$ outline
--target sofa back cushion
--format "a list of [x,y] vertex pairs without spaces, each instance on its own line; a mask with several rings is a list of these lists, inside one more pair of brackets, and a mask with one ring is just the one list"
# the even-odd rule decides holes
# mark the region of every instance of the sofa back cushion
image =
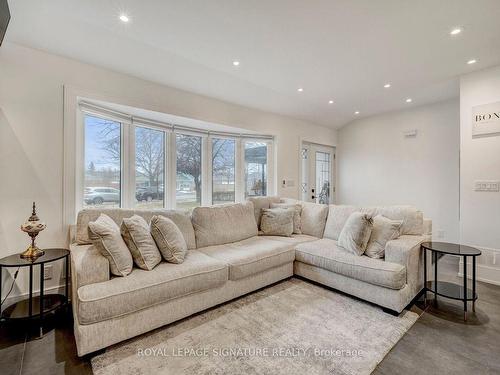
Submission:
[[328,206],[326,205],[319,204],[307,202],[301,202],[302,206],[301,221],[301,229],[302,233],[308,235],[320,238],[322,238],[324,231],[327,218],[328,214]]
[[261,216],[262,212],[260,211],[263,209],[267,209],[271,208],[271,204],[274,203],[278,203],[280,202],[280,198],[276,196],[259,196],[257,197],[249,197],[248,196],[247,201],[252,202],[254,207],[254,212],[255,220],[257,224],[257,227],[260,228]]
[[189,249],[196,249],[196,243],[194,230],[189,212],[178,210],[142,210],[120,209],[85,209],[78,212],[77,221],[76,235],[75,239],[78,244],[88,244],[92,243],[88,234],[88,223],[96,220],[100,215],[102,213],[108,216],[119,226],[120,226],[124,218],[129,218],[135,215],[141,216],[143,218],[149,223],[153,215],[159,215],[164,216],[172,220],[179,228],[186,242]]
[[327,219],[323,237],[335,240],[338,240],[341,232],[350,215],[355,212],[359,211],[358,207],[347,205],[330,205],[329,208],[328,218]]
[[192,214],[192,221],[195,233],[197,248],[234,242],[249,238],[258,235],[258,231],[254,213],[254,206],[252,202],[247,202],[243,204],[240,203],[227,205],[204,207],[195,207]]
[[373,217],[380,215],[392,220],[401,220],[402,224],[400,228],[400,235],[421,235],[424,233],[423,216],[422,212],[411,206],[395,205],[397,206],[366,207],[361,209],[361,211],[369,214]]

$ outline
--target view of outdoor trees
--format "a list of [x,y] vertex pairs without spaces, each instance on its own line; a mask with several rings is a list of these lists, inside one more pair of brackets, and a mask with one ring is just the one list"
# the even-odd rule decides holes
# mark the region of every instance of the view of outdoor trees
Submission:
[[[84,206],[105,205],[111,207],[120,207],[121,199],[121,172],[122,145],[121,134],[122,124],[111,120],[89,115],[85,115],[85,165]],[[166,181],[165,170],[165,131],[139,126],[135,126],[135,207],[148,209],[165,207],[164,194]],[[201,205],[202,185],[202,137],[188,134],[175,134],[176,150],[176,208],[189,209]],[[228,138],[209,138],[212,148],[212,204],[235,202],[236,173],[235,169],[236,153],[236,140]],[[267,195],[267,142],[244,141],[243,146],[245,161],[245,176],[244,185],[245,197],[252,196]]]
[[105,204],[111,207],[120,207],[120,196],[121,152],[120,148],[121,134],[121,124],[113,121],[91,116],[85,116],[85,166],[86,166],[84,178],[84,207],[99,204]]
[[176,163],[177,167],[176,186],[176,207],[179,208],[189,209],[201,205],[201,189],[202,183],[201,176],[202,162],[201,164],[202,152],[202,138],[198,136],[180,134],[176,134],[176,141],[177,159]]
[[163,131],[140,127],[136,127],[135,133],[136,182],[136,206],[142,208],[163,208],[164,194],[164,175],[165,135]]
[[235,202],[235,140],[229,139],[220,139],[214,138],[212,141],[212,203],[217,204],[231,202]]

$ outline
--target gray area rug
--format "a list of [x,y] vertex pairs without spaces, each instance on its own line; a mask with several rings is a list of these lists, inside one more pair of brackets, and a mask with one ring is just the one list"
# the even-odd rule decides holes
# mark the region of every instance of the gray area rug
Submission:
[[105,352],[92,358],[92,367],[95,375],[154,374],[305,374],[370,374],[377,365],[419,317],[415,312],[406,311],[396,317],[383,312],[380,308],[325,288],[293,278],[210,310],[108,348]]

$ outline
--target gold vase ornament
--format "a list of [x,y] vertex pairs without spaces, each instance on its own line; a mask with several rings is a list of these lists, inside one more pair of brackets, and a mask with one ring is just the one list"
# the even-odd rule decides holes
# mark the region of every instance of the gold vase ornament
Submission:
[[33,261],[44,254],[44,251],[37,247],[35,243],[35,238],[40,232],[46,228],[45,223],[41,222],[38,217],[36,213],[36,206],[34,201],[32,214],[29,218],[25,223],[21,225],[21,230],[27,233],[31,238],[31,244],[20,256],[21,258],[31,260]]

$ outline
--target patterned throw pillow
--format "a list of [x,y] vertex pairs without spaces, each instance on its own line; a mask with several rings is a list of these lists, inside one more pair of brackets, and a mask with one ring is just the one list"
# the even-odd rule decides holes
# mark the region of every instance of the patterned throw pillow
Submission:
[[96,220],[88,224],[89,237],[93,243],[95,247],[99,250],[102,255],[108,259],[110,266],[110,271],[113,275],[120,276],[126,276],[132,271],[133,263],[132,256],[120,233],[120,229],[116,223],[108,216],[102,213]]
[[156,215],[151,218],[151,234],[159,249],[163,257],[167,262],[179,264],[183,262],[187,252],[187,244],[178,226],[170,219],[163,216]]
[[400,235],[400,229],[403,223],[403,220],[391,220],[381,215],[376,215],[373,220],[373,230],[372,228],[371,236],[364,254],[372,258],[383,258],[385,255],[385,247],[388,241],[398,238]]
[[261,226],[261,230],[264,235],[277,236],[284,236],[289,237],[292,235],[294,227],[293,218],[295,214],[295,210],[278,208],[271,209],[262,209]]
[[293,234],[302,234],[301,227],[301,217],[302,207],[300,204],[280,203],[272,203],[270,208],[278,208],[289,209],[294,210],[293,224],[294,224]]
[[124,218],[121,225],[121,234],[131,253],[135,263],[139,268],[147,270],[152,270],[155,266],[161,262],[161,255],[151,235],[149,226],[145,219],[137,215],[135,215],[129,218]]
[[339,236],[338,243],[339,246],[355,254],[360,256],[364,253],[372,231],[373,224],[373,220],[370,215],[359,212],[355,212],[350,215]]

